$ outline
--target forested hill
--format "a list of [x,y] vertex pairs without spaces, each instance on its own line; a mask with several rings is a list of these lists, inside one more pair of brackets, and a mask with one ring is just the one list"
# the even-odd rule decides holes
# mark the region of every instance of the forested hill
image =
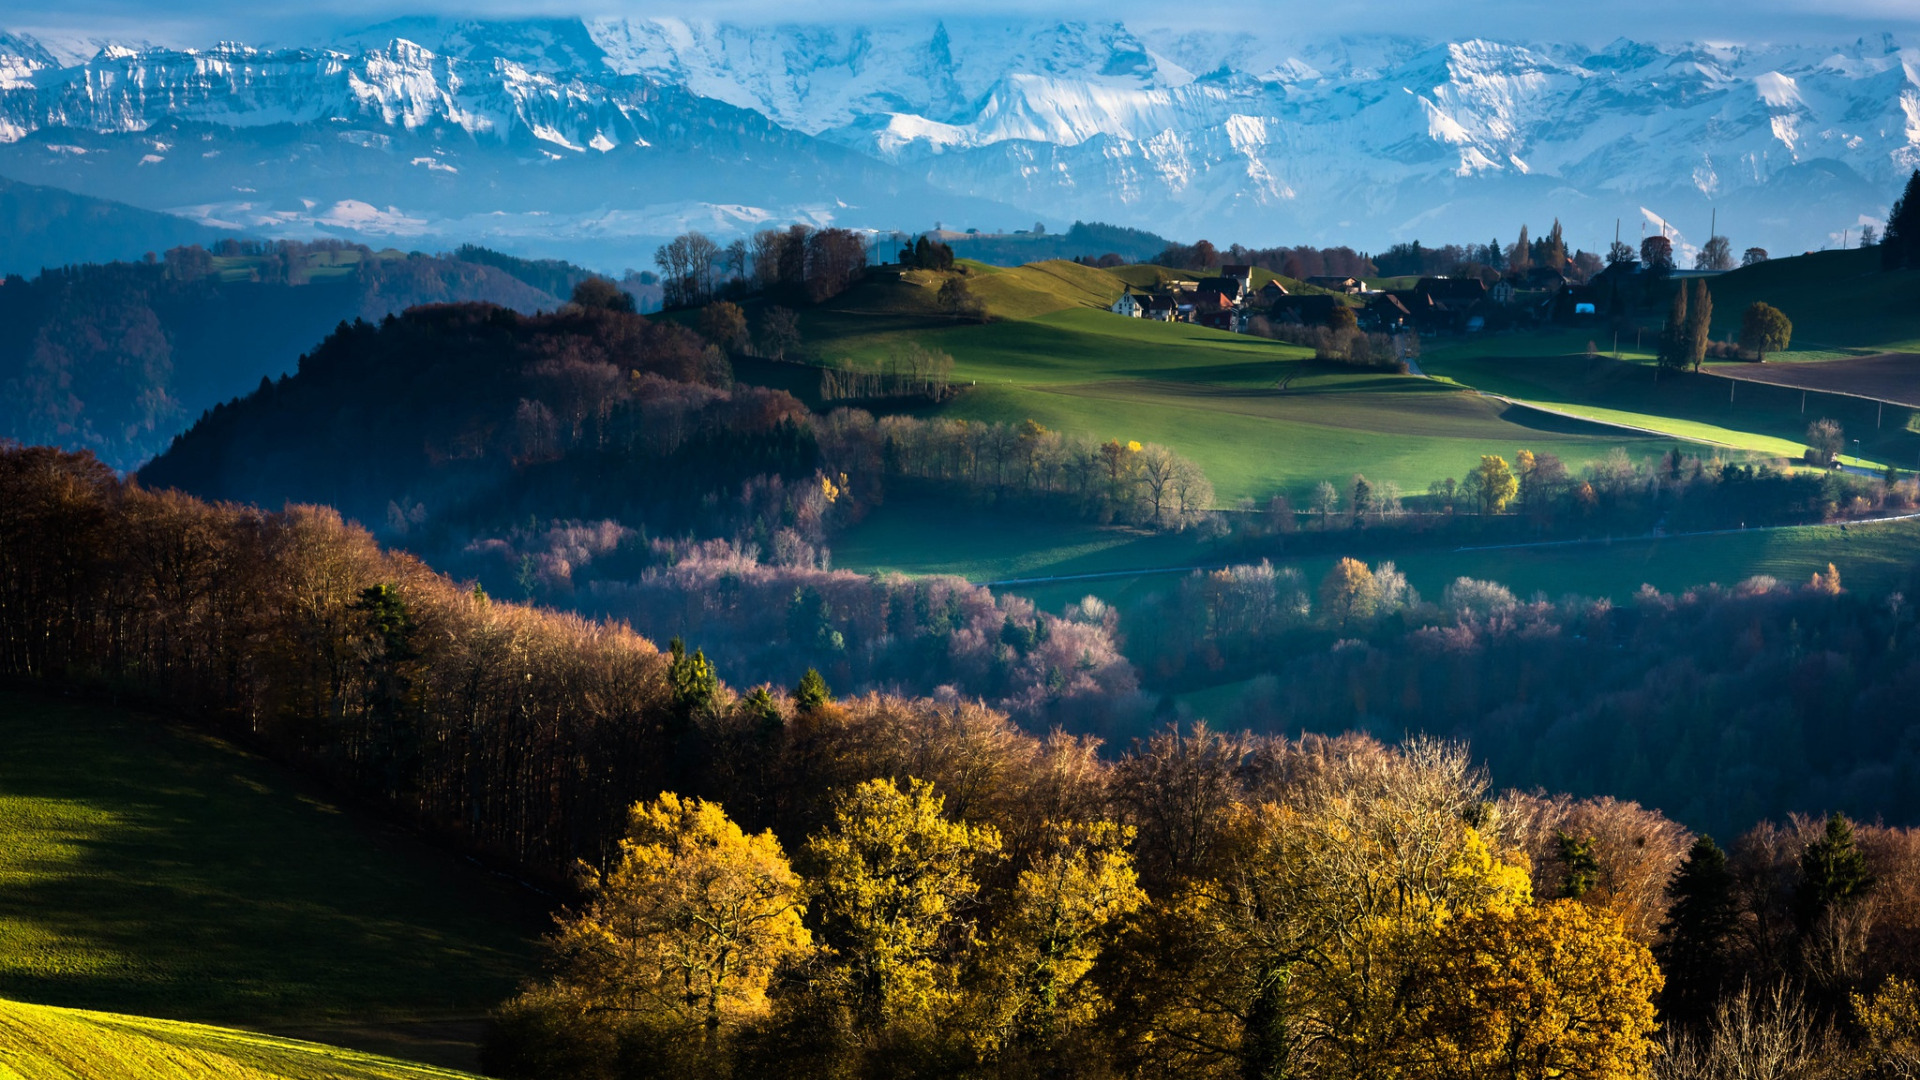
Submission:
[[230,234],[225,230],[208,227],[192,220],[51,187],[28,184],[0,177],[0,274],[33,274],[45,268],[75,263],[103,262],[194,243],[212,243]]
[[788,420],[806,409],[788,395],[751,389],[729,396],[726,358],[691,331],[624,311],[575,305],[531,317],[491,304],[418,307],[391,321],[342,324],[299,364],[298,373],[213,410],[140,473],[142,481],[210,497],[278,505],[288,500],[329,504],[376,527],[385,522],[390,504],[439,526],[483,527],[538,517],[613,517],[677,527],[688,524],[678,512],[712,490],[735,490],[750,475],[812,470],[813,458]]
[[32,279],[10,276],[0,290],[0,437],[92,451],[109,465],[133,469],[163,448],[202,411],[292,369],[298,357],[343,320],[376,319],[421,303],[481,300],[524,311],[558,306],[556,298],[496,267],[447,257],[383,252],[337,243],[267,245],[225,241],[213,250],[178,246],[147,262],[73,266],[45,271]]

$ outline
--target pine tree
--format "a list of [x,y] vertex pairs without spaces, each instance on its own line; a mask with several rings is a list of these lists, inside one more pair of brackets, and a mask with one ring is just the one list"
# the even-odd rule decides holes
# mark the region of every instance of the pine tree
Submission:
[[1703,1020],[1729,979],[1729,942],[1738,922],[1733,891],[1735,882],[1725,854],[1709,836],[1701,836],[1664,889],[1671,905],[1661,931],[1664,939],[1655,950],[1666,979],[1661,1001],[1663,1012],[1677,1020]]
[[1562,862],[1566,869],[1563,897],[1579,900],[1597,884],[1600,869],[1598,860],[1593,851],[1593,837],[1577,838],[1563,831],[1557,831],[1556,838]]
[[1901,198],[1895,202],[1880,242],[1883,268],[1888,269],[1908,267],[1920,268],[1920,169],[1916,169],[1912,174]]
[[832,701],[830,689],[817,669],[808,668],[801,678],[792,695],[797,708],[803,711],[810,711],[818,709]]
[[1836,812],[1828,819],[1823,836],[1806,847],[1800,861],[1803,879],[1798,900],[1803,927],[1809,925],[1833,906],[1847,903],[1865,895],[1876,884],[1863,853],[1857,846],[1852,824],[1844,815]]
[[686,654],[682,639],[675,637],[668,643],[671,659],[668,670],[668,681],[676,711],[682,720],[687,720],[712,702],[718,690],[718,680],[714,668],[702,651],[697,650],[690,656]]

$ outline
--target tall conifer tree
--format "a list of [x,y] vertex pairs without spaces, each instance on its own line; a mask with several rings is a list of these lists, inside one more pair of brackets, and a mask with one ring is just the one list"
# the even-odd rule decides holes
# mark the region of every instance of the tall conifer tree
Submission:
[[1670,903],[1662,931],[1664,940],[1655,948],[1666,982],[1661,998],[1663,1012],[1674,1020],[1697,1021],[1705,1018],[1729,978],[1729,943],[1737,921],[1733,891],[1734,879],[1725,854],[1709,836],[1701,836],[1664,889]]
[[1880,244],[1884,269],[1920,267],[1920,168],[1912,173],[1901,198],[1895,202]]

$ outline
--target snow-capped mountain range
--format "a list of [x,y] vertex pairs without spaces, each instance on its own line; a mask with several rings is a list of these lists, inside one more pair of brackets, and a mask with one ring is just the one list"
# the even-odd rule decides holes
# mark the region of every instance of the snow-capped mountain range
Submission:
[[1003,228],[1094,219],[1219,243],[1346,243],[1375,250],[1399,239],[1484,241],[1561,219],[1574,243],[1594,249],[1663,226],[1685,246],[1704,240],[1710,213],[1737,245],[1796,251],[1831,244],[1879,219],[1920,157],[1920,47],[1885,36],[1836,44],[1668,46],[1622,40],[1602,47],[1380,37],[1304,40],[1135,28],[1122,23],[925,20],[866,25],[752,26],[667,19],[481,23],[409,18],[304,49],[47,44],[0,34],[0,174],[267,234],[337,233],[413,246],[473,239],[516,250],[638,265],[651,238],[695,226],[722,234],[792,220],[880,229]]

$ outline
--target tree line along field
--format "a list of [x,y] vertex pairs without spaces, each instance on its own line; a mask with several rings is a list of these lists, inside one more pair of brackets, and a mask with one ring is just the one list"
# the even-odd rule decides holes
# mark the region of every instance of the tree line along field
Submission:
[[[470,1061],[484,1013],[533,970],[534,938],[542,928],[543,898],[391,830],[343,813],[323,792],[226,743],[115,709],[0,691],[0,1010],[0,1026],[81,1023],[73,1017],[14,1009],[12,1001],[251,1027],[456,1064]],[[132,1021],[86,1021],[90,1039],[133,1038]]]
[[[1523,597],[1541,593],[1553,598],[1574,594],[1628,602],[1645,584],[1672,594],[1714,582],[1730,586],[1756,574],[1801,584],[1833,563],[1848,588],[1871,595],[1901,586],[1920,543],[1920,520],[1743,530],[1699,536],[1643,537],[1523,546],[1427,547],[1372,555],[1370,560],[1391,560],[1421,594],[1435,598],[1459,576],[1498,582]],[[834,548],[836,565],[861,572],[952,573],[1031,599],[1042,610],[1059,610],[1089,594],[1126,611],[1152,592],[1170,590],[1189,569],[1245,562],[1248,558],[1194,532],[1169,534],[1068,522],[1002,521],[955,507],[916,501],[898,513],[880,513],[845,532]],[[1326,553],[1275,559],[1276,565],[1296,567],[1309,582],[1318,582],[1340,556]],[[1301,528],[1310,534],[1318,529],[1308,517]]]

